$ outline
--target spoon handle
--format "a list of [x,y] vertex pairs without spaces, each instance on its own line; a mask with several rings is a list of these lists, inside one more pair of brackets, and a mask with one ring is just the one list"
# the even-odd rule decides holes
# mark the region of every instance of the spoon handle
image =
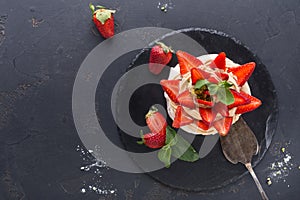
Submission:
[[253,179],[254,180],[259,191],[263,200],[269,200],[269,199],[266,194],[261,185],[252,167],[251,163],[246,163],[245,165],[248,170],[250,173]]

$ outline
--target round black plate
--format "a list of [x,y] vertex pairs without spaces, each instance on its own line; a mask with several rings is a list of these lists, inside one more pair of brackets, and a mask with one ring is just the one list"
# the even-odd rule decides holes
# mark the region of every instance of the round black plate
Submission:
[[[223,33],[205,29],[193,28],[174,32],[160,39],[169,45],[174,47],[174,50],[182,50],[187,51],[197,56],[208,53],[217,53],[224,51],[230,59],[237,63],[243,64],[252,61],[256,62],[256,69],[248,82],[251,88],[252,94],[260,99],[263,103],[261,107],[254,111],[243,115],[243,117],[255,134],[260,146],[259,154],[253,157],[253,166],[257,165],[267,150],[272,139],[277,122],[278,111],[277,98],[274,86],[267,69],[258,58],[245,46],[235,39]],[[164,168],[154,172],[146,173],[155,179],[169,186],[191,191],[205,191],[221,187],[227,184],[235,181],[245,174],[246,169],[242,164],[233,165],[226,160],[221,149],[219,141],[210,153],[205,157],[193,163],[189,163],[178,160],[173,163],[169,169]],[[145,114],[151,105],[156,104],[160,104],[165,107],[166,104],[161,87],[157,84],[146,84],[135,91],[130,100],[129,109],[132,120],[137,124],[141,126],[145,126]],[[138,145],[136,142],[139,138],[130,136],[120,130],[119,131],[122,141],[127,151],[136,152],[146,152],[151,150],[144,146]],[[189,45],[184,44],[182,48],[178,47],[178,41],[174,46],[172,42],[177,35],[182,33],[196,41],[201,46],[196,53],[194,47],[189,50]],[[133,63],[127,70],[131,70],[138,66],[148,63],[149,55],[149,47],[139,53]],[[197,136],[192,144],[197,150],[201,146],[204,136]],[[157,78],[162,79],[167,79],[170,68],[167,67]],[[127,81],[128,85],[122,85],[122,91],[126,91],[126,87],[136,80],[132,79]],[[169,67],[175,66],[178,63],[174,55]],[[155,76],[149,73],[142,76]],[[171,124],[171,120],[168,117],[168,123]],[[137,77],[138,80],[144,77]]]

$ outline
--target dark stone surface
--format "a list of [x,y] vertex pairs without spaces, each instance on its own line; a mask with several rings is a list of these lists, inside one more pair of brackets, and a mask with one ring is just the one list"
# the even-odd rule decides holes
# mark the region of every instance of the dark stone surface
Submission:
[[[93,26],[87,1],[56,0],[52,1],[31,0],[17,1],[0,0],[0,7],[0,174],[0,199],[145,199],[259,199],[259,195],[250,176],[246,176],[237,182],[221,189],[206,193],[191,193],[173,189],[156,182],[147,175],[128,174],[105,168],[102,177],[92,172],[80,172],[80,167],[89,163],[88,159],[80,152],[76,151],[77,145],[82,146],[73,123],[71,105],[72,86],[78,69],[85,56],[102,40]],[[279,101],[279,123],[270,149],[255,170],[263,185],[271,199],[297,199],[300,184],[299,171],[299,131],[300,127],[299,120],[300,109],[297,105],[300,95],[300,85],[298,80],[300,75],[300,39],[300,2],[296,0],[284,1],[269,0],[263,1],[255,0],[231,0],[227,1],[213,0],[195,1],[170,0],[174,8],[165,13],[161,12],[157,7],[159,1],[120,1],[100,2],[119,11],[116,17],[116,32],[144,26],[155,26],[176,29],[191,27],[202,27],[220,30],[237,38],[249,47],[258,56],[268,69],[275,85]],[[263,182],[271,172],[269,168],[272,163],[282,158],[280,147],[285,147],[292,156],[293,169],[289,170],[289,175],[278,182],[274,181],[270,188]],[[117,195],[101,195],[89,191],[84,194],[80,194],[80,189],[95,182],[100,186],[107,187],[111,185],[117,189]],[[125,63],[127,67],[135,55],[130,55]]]

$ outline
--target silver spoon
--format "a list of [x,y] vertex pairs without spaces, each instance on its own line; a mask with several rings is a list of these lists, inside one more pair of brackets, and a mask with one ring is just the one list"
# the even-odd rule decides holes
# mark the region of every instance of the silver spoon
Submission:
[[231,128],[227,136],[220,137],[221,144],[223,152],[227,160],[234,164],[236,164],[239,162],[245,165],[254,180],[263,200],[269,200],[259,181],[253,169],[251,164],[252,156],[258,154],[259,146],[257,140],[253,132],[241,117]]

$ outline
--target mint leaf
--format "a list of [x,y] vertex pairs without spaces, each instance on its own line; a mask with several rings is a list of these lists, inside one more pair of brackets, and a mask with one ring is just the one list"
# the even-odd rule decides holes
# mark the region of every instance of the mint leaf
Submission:
[[171,154],[172,150],[170,146],[168,145],[163,146],[160,150],[159,149],[158,156],[159,160],[164,163],[166,168],[169,168],[171,163],[170,162],[171,158]]
[[183,137],[177,134],[177,136],[178,140],[176,145],[172,147],[172,156],[181,160],[189,162],[194,162],[198,160],[199,159],[199,155],[198,154],[195,150],[190,144],[190,143],[186,141]]
[[218,100],[226,105],[230,105],[230,104],[234,103],[234,97],[230,90],[231,89],[221,87],[218,89],[217,96]]
[[233,84],[230,83],[225,80],[226,81],[221,81],[219,84],[219,86],[227,88],[231,87]]
[[174,146],[177,142],[177,136],[176,131],[169,126],[167,126],[166,131],[166,142],[164,143],[171,145],[169,146]]
[[219,86],[216,84],[209,84],[208,87],[208,89],[210,93],[210,95],[214,95],[218,92]]
[[[177,158],[183,161],[190,162],[194,162],[198,160],[200,158],[198,152],[197,153],[191,145],[183,154],[182,154],[181,150],[176,147],[178,146],[176,146],[172,148],[172,155]],[[177,155],[181,155],[180,157]]]
[[204,79],[202,80],[198,80],[195,85],[194,88],[196,89],[200,89],[201,87],[210,83],[208,80]]

